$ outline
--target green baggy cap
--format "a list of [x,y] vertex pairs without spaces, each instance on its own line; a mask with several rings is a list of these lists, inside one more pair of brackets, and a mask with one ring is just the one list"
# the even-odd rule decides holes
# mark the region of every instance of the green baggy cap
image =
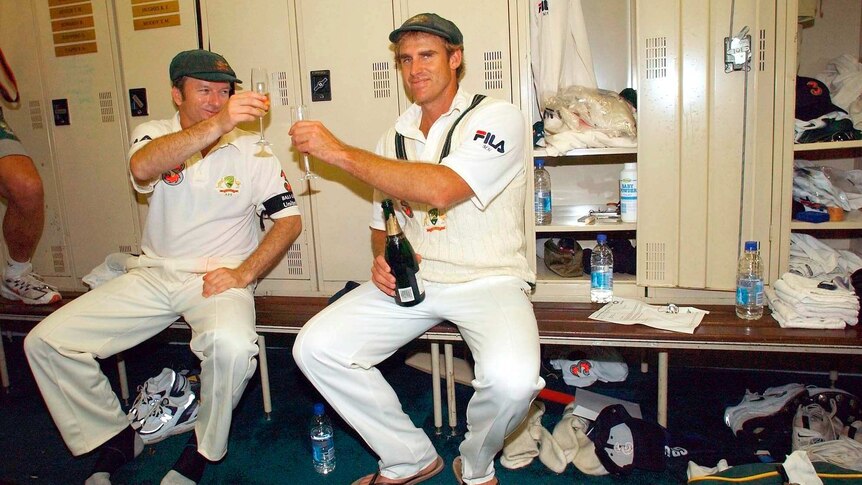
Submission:
[[463,35],[457,26],[452,22],[433,13],[422,13],[414,16],[404,22],[401,27],[391,32],[388,39],[395,44],[402,33],[416,31],[433,34],[443,38],[452,44],[459,45],[463,44]]
[[181,52],[176,55],[170,63],[169,72],[170,78],[172,82],[184,76],[190,77],[207,81],[220,82],[241,83],[242,81],[237,78],[233,70],[222,55],[209,51],[200,49],[194,49]]

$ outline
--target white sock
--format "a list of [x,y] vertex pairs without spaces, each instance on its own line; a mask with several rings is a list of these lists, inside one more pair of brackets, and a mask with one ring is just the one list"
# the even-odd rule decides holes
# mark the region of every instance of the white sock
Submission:
[[85,485],[111,485],[110,476],[109,472],[97,472],[88,477],[84,484]]
[[18,262],[10,258],[7,260],[7,264],[4,272],[4,276],[9,277],[17,277],[29,272],[32,271],[32,265],[30,261],[22,262]]
[[174,470],[170,470],[165,476],[160,483],[160,485],[196,485],[196,483]]

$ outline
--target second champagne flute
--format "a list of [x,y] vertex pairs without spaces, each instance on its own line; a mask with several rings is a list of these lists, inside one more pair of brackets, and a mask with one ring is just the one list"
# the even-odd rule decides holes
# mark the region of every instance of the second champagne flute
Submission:
[[[291,114],[293,123],[307,119],[308,115],[308,107],[303,104],[291,106]],[[301,152],[301,155],[305,172],[299,180],[307,180],[317,178],[319,177],[311,171],[310,166],[309,155]]]
[[[251,76],[253,90],[257,93],[265,95],[267,98],[267,104],[269,105],[269,86],[268,71],[264,68],[253,68]],[[260,128],[260,138],[256,143],[257,145],[266,146],[271,146],[271,143],[266,140],[264,134],[264,122],[263,117],[267,115],[265,114],[259,118]],[[267,113],[269,109],[268,105]]]

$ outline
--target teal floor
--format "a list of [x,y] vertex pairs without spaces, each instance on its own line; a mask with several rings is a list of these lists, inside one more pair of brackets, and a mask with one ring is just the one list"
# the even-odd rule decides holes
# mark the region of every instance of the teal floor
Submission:
[[[227,455],[221,463],[209,466],[202,483],[225,484],[347,484],[376,468],[375,456],[341,420],[334,416],[337,469],[327,477],[316,474],[312,467],[306,429],[313,403],[320,397],[299,372],[290,356],[291,337],[268,338],[270,376],[272,383],[273,412],[270,420],[264,418],[259,377],[255,375],[236,411]],[[0,399],[0,484],[50,484],[83,483],[93,463],[94,456],[72,457],[61,440],[36,389],[21,349],[22,338],[4,339],[12,382],[11,392]],[[677,435],[691,435],[712,446],[700,464],[714,465],[715,456],[743,456],[749,445],[738,442],[722,422],[723,407],[738,403],[746,388],[757,389],[793,382],[826,385],[826,374],[720,370],[672,366],[670,371],[671,407],[668,428]],[[431,435],[440,455],[448,462],[445,471],[424,484],[455,484],[450,465],[464,432],[463,411],[472,392],[467,386],[457,385],[460,423],[455,436],[434,434],[429,375],[402,364],[410,352],[425,349],[427,343],[419,343],[396,354],[380,367],[401,396],[404,410]],[[663,472],[638,471],[625,478],[586,476],[570,465],[563,474],[554,474],[537,460],[524,469],[508,470],[497,464],[498,476],[503,484],[659,484],[685,483],[685,460],[674,462]],[[185,346],[154,340],[127,353],[129,381],[133,387],[167,367],[178,369],[194,367],[196,361]],[[114,484],[158,484],[178,456],[188,436],[184,434],[147,447],[137,459],[114,476]],[[624,383],[594,385],[589,389],[640,403],[645,417],[655,420],[656,381],[654,373],[640,374],[638,364],[631,364],[630,378]],[[551,430],[563,413],[563,406],[550,403],[542,423]],[[112,383],[118,382],[112,359],[102,364]],[[549,387],[571,393],[575,390],[549,377]],[[858,395],[862,379],[854,378],[843,382]]]

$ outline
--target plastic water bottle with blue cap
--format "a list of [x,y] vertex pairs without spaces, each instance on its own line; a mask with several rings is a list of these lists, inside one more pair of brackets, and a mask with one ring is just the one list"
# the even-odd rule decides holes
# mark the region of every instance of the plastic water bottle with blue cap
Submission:
[[336,465],[336,460],[333,436],[333,428],[329,419],[325,412],[324,404],[320,403],[316,403],[313,409],[314,415],[311,421],[310,430],[313,464],[316,471],[321,474],[328,474],[334,470]]
[[608,303],[612,301],[613,295],[613,255],[611,250],[607,244],[607,236],[604,234],[597,234],[597,245],[593,248],[590,258],[590,301],[596,303]]
[[763,314],[764,299],[763,266],[760,254],[760,246],[758,241],[747,241],[744,246],[744,252],[740,258],[738,266],[735,304],[736,314],[739,318],[750,320],[759,319]]

